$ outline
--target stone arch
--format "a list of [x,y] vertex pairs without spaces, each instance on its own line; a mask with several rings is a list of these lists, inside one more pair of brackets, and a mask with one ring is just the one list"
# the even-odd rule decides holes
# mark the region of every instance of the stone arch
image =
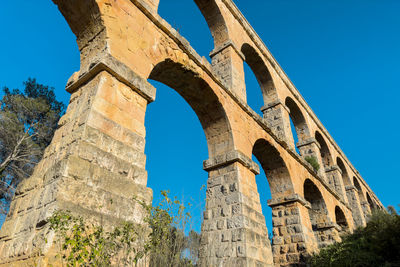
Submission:
[[293,183],[292,182],[289,171],[283,159],[277,149],[267,141],[264,139],[259,139],[254,144],[252,153],[257,159],[260,162],[261,166],[265,172],[271,191],[271,195],[273,199],[278,199],[289,195],[294,193]]
[[107,46],[106,31],[104,24],[103,17],[100,15],[101,11],[97,1],[93,0],[82,1],[78,0],[64,1],[66,0],[53,0],[66,20],[70,28],[76,37],[81,59],[81,69],[85,69],[87,65],[91,63],[92,59],[96,53],[100,53],[105,50]]
[[285,105],[289,110],[289,114],[295,128],[299,142],[301,142],[307,139],[310,135],[309,128],[305,119],[300,109],[296,103],[292,98],[288,97],[287,97],[285,101]]
[[304,194],[304,198],[310,203],[311,207],[309,207],[309,216],[313,232],[316,239],[319,247],[324,247],[332,241],[332,224],[329,218],[328,213],[327,207],[324,199],[319,189],[310,179],[306,179],[303,186]]
[[208,25],[214,40],[214,44],[215,48],[219,47],[229,40],[229,31],[225,19],[222,14],[220,8],[217,4],[215,0],[195,0],[196,5],[197,5],[204,17]]
[[360,184],[357,178],[355,177],[353,177],[353,183],[355,188],[356,188],[361,208],[361,214],[365,219],[367,216],[367,215],[370,211],[368,207],[368,203],[366,200],[365,196],[363,192]]
[[[285,201],[289,198],[296,197],[289,171],[283,159],[278,151],[266,139],[258,139],[254,144],[252,153],[256,159],[257,159],[265,173],[271,194],[272,199],[267,202],[272,209],[272,250],[274,257],[274,263],[290,261],[290,259],[279,259],[282,250],[288,249],[292,239],[292,234],[302,232],[300,224],[300,212],[296,204]],[[297,240],[299,246],[303,245],[304,240]],[[291,252],[296,253],[296,248]],[[256,185],[256,189],[258,192],[257,183]]]
[[336,161],[338,166],[340,169],[342,173],[342,177],[344,186],[350,186],[351,184],[351,182],[346,168],[345,165],[342,160],[338,157],[337,157]]
[[339,232],[342,233],[346,232],[349,230],[349,226],[345,215],[341,208],[338,206],[336,206],[335,209],[335,220],[336,224],[340,226],[340,228],[341,228]]
[[52,0],[58,7],[60,11],[66,19],[71,29],[76,36],[78,40],[84,36],[81,35],[90,33],[85,31],[95,24],[102,25],[101,19],[99,15],[100,13],[99,6],[95,0],[89,0],[85,1],[75,0],[70,1],[60,0]]
[[315,135],[316,141],[319,143],[320,147],[320,152],[323,165],[322,167],[327,168],[331,166],[332,164],[332,156],[329,149],[327,144],[325,140],[321,134],[317,131],[316,130]]
[[258,82],[262,92],[264,104],[266,106],[271,103],[275,102],[278,98],[277,93],[272,77],[268,68],[263,60],[257,51],[249,44],[246,43],[242,45],[241,50],[245,58],[245,61],[253,72]]
[[304,198],[311,204],[311,208],[309,210],[310,219],[312,224],[313,230],[314,230],[318,229],[318,225],[323,224],[328,222],[328,212],[326,204],[320,191],[316,185],[309,179],[305,179],[307,180],[304,183]]
[[365,197],[362,191],[362,189],[359,182],[358,183],[358,179],[355,177],[353,177],[353,183],[358,192],[358,194],[360,202],[365,202]]
[[225,153],[233,148],[233,141],[230,124],[224,109],[220,101],[211,88],[199,75],[188,69],[184,65],[175,62],[170,59],[167,59],[157,64],[156,64],[149,76],[149,79],[155,80],[164,84],[176,90],[187,102],[195,112],[204,130],[207,140],[209,154],[210,158],[214,157],[220,154]]
[[367,201],[371,212],[375,210],[376,210],[376,206],[375,204],[371,198],[369,193],[367,191],[366,195]]

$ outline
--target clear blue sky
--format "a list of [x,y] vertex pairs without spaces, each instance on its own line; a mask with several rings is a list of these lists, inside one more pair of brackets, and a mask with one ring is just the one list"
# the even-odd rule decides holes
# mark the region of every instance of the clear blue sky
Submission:
[[[398,80],[400,72],[400,0],[343,0],[331,1],[309,0],[305,1],[291,0],[237,0],[235,2],[264,41],[285,71],[347,156],[385,205],[399,205],[399,174],[400,128],[397,108],[400,95]],[[55,5],[49,0],[15,0],[3,2],[0,11],[0,61],[0,87],[22,88],[22,82],[29,77],[36,77],[39,82],[54,86],[58,97],[67,103],[69,96],[63,89],[70,74],[79,69],[79,55],[75,39]],[[172,194],[191,202],[195,205],[192,211],[195,218],[195,230],[200,228],[200,211],[204,206],[204,192],[200,192],[201,185],[206,184],[207,173],[202,170],[202,162],[208,155],[203,131],[193,111],[173,90],[154,82],[158,89],[157,100],[149,106],[146,119],[149,186],[153,188],[157,199],[160,190],[170,189]],[[200,55],[207,57],[214,45],[206,23],[192,0],[161,0],[159,13],[186,38]],[[248,90],[249,103],[257,112],[262,103],[258,85],[251,72],[247,71],[246,79]],[[270,195],[264,174],[257,178],[269,229],[271,224],[270,211],[265,204]]]

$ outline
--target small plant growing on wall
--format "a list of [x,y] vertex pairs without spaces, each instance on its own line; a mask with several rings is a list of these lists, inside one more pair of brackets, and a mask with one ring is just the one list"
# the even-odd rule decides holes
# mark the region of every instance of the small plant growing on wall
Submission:
[[58,256],[61,257],[62,266],[109,266],[112,264],[119,266],[135,266],[138,262],[144,256],[146,248],[144,245],[145,241],[144,237],[148,231],[144,226],[126,222],[119,225],[110,231],[106,230],[102,225],[97,225],[86,221],[81,217],[75,217],[70,212],[62,211],[57,211],[50,219],[50,228],[56,232],[59,237],[58,246],[60,252]]
[[317,173],[320,168],[320,166],[316,157],[314,156],[306,156],[305,159],[313,168]]
[[190,267],[197,266],[200,246],[200,235],[196,232],[186,228],[190,222],[191,216],[182,202],[175,197],[170,198],[167,191],[161,191],[163,199],[155,206],[137,200],[146,211],[147,215],[144,219],[145,225],[124,222],[113,227],[107,227],[89,221],[80,216],[75,216],[67,211],[57,211],[49,220],[51,230],[55,231],[58,238],[56,242],[62,266],[93,266],[97,267],[114,266],[144,266],[157,267],[161,266],[170,267]]

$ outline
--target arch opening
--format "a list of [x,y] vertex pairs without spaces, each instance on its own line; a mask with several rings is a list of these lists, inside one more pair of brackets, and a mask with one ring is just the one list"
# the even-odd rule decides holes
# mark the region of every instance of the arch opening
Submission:
[[311,206],[308,210],[312,228],[319,247],[322,247],[326,245],[329,238],[326,230],[329,225],[330,221],[328,216],[328,212],[326,204],[320,191],[316,185],[308,178],[304,183],[303,189],[304,191],[304,198],[309,202]]
[[[185,136],[179,135],[171,137],[175,129],[160,129],[162,135],[160,139],[160,132],[155,133],[153,138],[148,130],[148,141],[159,142],[159,146],[154,148],[149,157],[148,167],[149,179],[148,185],[154,189],[163,190],[168,189],[189,208],[189,212],[193,215],[191,228],[196,232],[186,232],[185,235],[199,233],[203,219],[203,211],[205,207],[206,193],[202,188],[207,184],[207,177],[202,168],[202,163],[208,153],[210,158],[232,148],[231,133],[226,114],[220,102],[210,86],[198,75],[180,64],[168,59],[157,64],[148,77],[158,88],[169,87],[158,90],[161,96],[165,96],[165,93],[160,93],[162,89],[171,89],[181,96],[173,104],[179,104],[179,100],[187,103],[180,103],[184,106],[189,105],[194,112],[182,112],[176,108],[171,108],[182,114],[172,114],[168,111],[161,111],[155,115],[159,121],[161,117],[171,115],[160,120],[166,121],[174,121],[165,127],[176,126],[182,121],[176,123],[176,119],[181,119],[186,115],[186,119],[199,120],[202,129],[200,133],[191,133],[197,126],[187,120],[184,126],[180,126],[183,132],[191,135]],[[196,255],[185,251],[185,257],[189,257],[193,260],[198,260]],[[162,200],[161,195],[157,191],[153,201]],[[189,161],[187,155],[194,152],[195,148],[196,155],[191,155]],[[193,138],[199,140],[193,145]],[[158,156],[161,159],[150,161]],[[185,158],[183,165],[181,158]],[[150,105],[157,106],[156,102]],[[188,206],[189,201],[193,206]],[[177,136],[181,137],[178,141]],[[150,146],[149,142],[146,148]],[[192,114],[188,117],[188,113]]]
[[[147,186],[153,190],[153,205],[159,203],[163,198],[161,191],[169,190],[170,197],[176,197],[184,203],[191,215],[191,222],[188,230],[193,230],[199,233],[202,220],[202,216],[205,205],[205,190],[201,189],[206,185],[206,174],[201,167],[202,161],[207,158],[207,144],[203,129],[194,112],[185,100],[173,89],[159,82],[149,80],[157,89],[157,100],[147,107],[145,127],[146,127],[146,141],[145,152],[147,161],[146,166],[146,170],[148,174],[148,178]],[[170,102],[175,104],[171,107]],[[197,142],[192,142],[194,138]]]
[[301,155],[301,153],[297,145],[299,143],[299,139],[295,125],[291,117],[289,116],[290,123],[290,127],[293,138],[294,144],[294,148],[297,153],[297,154]]
[[358,183],[358,179],[355,177],[353,177],[353,182],[355,189],[356,187],[359,202],[361,209],[362,215],[365,219],[368,213],[368,210],[366,206],[366,202],[367,203],[361,187],[359,181]]
[[304,196],[307,201],[311,204],[311,209],[309,209],[309,213],[311,222],[312,224],[313,230],[317,230],[318,229],[320,224],[324,224],[328,222],[328,213],[326,205],[321,193],[316,185],[309,179],[307,179],[304,184]]
[[344,213],[340,207],[336,206],[335,209],[335,220],[337,225],[340,226],[340,230],[339,233],[345,233],[349,231],[349,227],[347,221],[347,220]]
[[150,79],[160,82],[170,87],[183,97],[195,112],[202,126],[206,136],[209,156],[211,158],[217,155],[222,154],[233,149],[232,134],[230,130],[230,126],[224,109],[218,98],[208,84],[194,72],[186,68],[181,64],[168,59],[155,66],[149,76]]
[[360,202],[365,202],[365,198],[363,193],[362,190],[362,189],[359,182],[358,183],[358,179],[355,177],[353,177],[353,183],[358,192],[358,194]]
[[285,101],[285,105],[289,110],[289,114],[291,122],[292,128],[292,133],[294,138],[296,151],[300,154],[298,149],[297,146],[297,142],[300,142],[306,140],[309,136],[309,129],[304,116],[303,115],[300,109],[293,99],[289,97],[287,97]]
[[215,0],[210,1],[208,0],[195,0],[196,4],[200,10],[207,23],[214,41],[214,47],[217,48],[224,44],[225,42],[229,40],[229,34],[227,25],[223,16],[220,9]]
[[376,208],[375,204],[372,200],[368,192],[366,193],[367,199],[367,201],[369,205],[371,213],[372,212],[377,209]]
[[342,173],[342,177],[344,186],[350,186],[351,184],[351,182],[346,168],[344,163],[343,162],[340,158],[337,158],[337,164],[340,169]]
[[320,153],[324,169],[325,168],[327,168],[331,166],[332,164],[332,157],[329,149],[328,146],[323,137],[318,131],[316,131],[315,136],[316,139],[320,147]]
[[245,61],[248,65],[254,74],[256,78],[261,89],[263,100],[264,106],[265,106],[278,100],[276,89],[271,75],[269,70],[265,63],[261,57],[253,47],[248,44],[243,44],[241,51],[245,57]]
[[[276,149],[267,141],[263,139],[259,139],[255,143],[252,150],[253,158],[255,158],[255,162],[259,163],[261,168],[260,175],[256,176],[256,182],[257,190],[260,196],[262,212],[266,220],[267,229],[272,230],[269,234],[270,241],[272,241],[272,245],[275,246],[275,238],[286,235],[285,233],[279,230],[280,227],[278,223],[273,220],[280,219],[289,211],[284,204],[280,204],[285,197],[293,194],[294,190],[290,175],[286,164]],[[272,199],[270,203],[269,203],[266,198],[270,194]],[[276,214],[281,214],[279,219]],[[270,204],[273,203],[270,207],[267,203]],[[275,219],[273,214],[275,211]]]
[[[260,201],[262,214],[264,215],[266,225],[268,230],[268,234],[270,241],[272,241],[273,233],[272,228],[273,230],[272,217],[272,209],[268,204],[268,200],[271,199],[271,192],[268,181],[267,175],[264,170],[260,167],[260,174],[256,175],[255,178],[258,193]],[[253,154],[252,160],[260,166],[261,166],[261,164]]]
[[264,102],[262,92],[256,77],[253,72],[249,65],[245,62],[243,62],[244,67],[244,71],[245,85],[247,96],[246,95],[247,101],[247,105],[249,106],[257,113],[262,117],[263,116],[262,109],[263,105],[264,107]]
[[273,199],[278,199],[283,197],[294,193],[293,185],[291,179],[290,174],[286,165],[284,161],[277,150],[267,141],[263,139],[258,139],[254,145],[252,153],[257,159],[260,163],[262,168],[266,174],[269,185],[271,191],[271,195]]

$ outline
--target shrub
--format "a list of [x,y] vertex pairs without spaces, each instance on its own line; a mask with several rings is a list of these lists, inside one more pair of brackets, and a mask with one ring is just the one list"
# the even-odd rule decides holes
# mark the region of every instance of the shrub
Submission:
[[144,220],[146,225],[135,224],[128,222],[112,227],[107,228],[100,224],[92,223],[82,217],[73,216],[70,212],[58,211],[49,219],[50,227],[58,235],[56,240],[62,265],[73,266],[137,266],[138,262],[149,261],[147,266],[184,267],[197,266],[200,243],[200,235],[193,230],[187,233],[187,226],[191,217],[186,208],[177,198],[170,198],[167,191],[162,191],[163,199],[157,206],[148,205],[138,201],[148,213]]
[[317,254],[312,256],[309,260],[309,264],[313,267],[374,267],[378,266],[389,267],[396,267],[400,266],[400,216],[395,212],[394,208],[389,208],[389,213],[384,211],[375,211],[372,215],[366,227],[356,229],[354,233],[343,237],[343,242],[333,244],[323,249]]
[[310,162],[310,164],[317,173],[320,168],[320,166],[316,157],[314,156],[306,156],[305,159],[309,164]]
[[70,212],[58,211],[50,218],[50,228],[56,232],[58,236],[59,255],[63,267],[64,263],[68,266],[109,266],[113,263],[118,266],[135,266],[144,255],[146,250],[144,235],[150,231],[144,226],[126,222],[115,227],[110,231],[105,229],[102,225],[97,225],[86,221],[81,217],[75,217]]

